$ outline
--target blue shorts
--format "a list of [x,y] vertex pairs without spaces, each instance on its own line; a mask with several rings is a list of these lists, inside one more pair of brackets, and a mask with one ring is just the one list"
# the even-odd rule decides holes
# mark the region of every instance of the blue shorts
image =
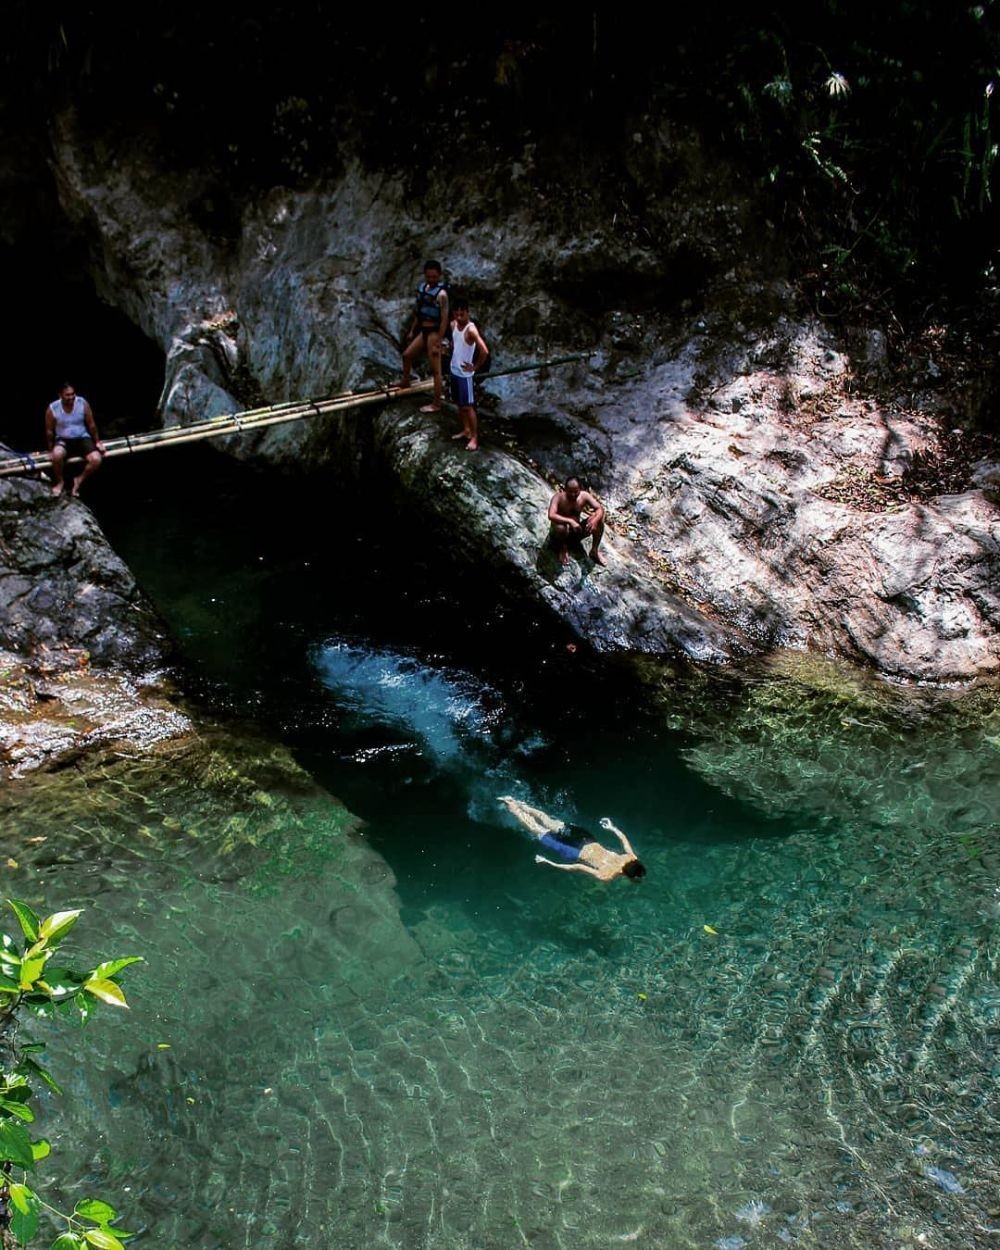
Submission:
[[555,833],[547,833],[538,838],[541,844],[564,860],[573,863],[578,861],[583,847],[590,839],[585,830],[572,826],[564,826]]
[[475,407],[475,402],[473,379],[472,374],[458,375],[450,372],[450,381],[452,400],[460,407]]

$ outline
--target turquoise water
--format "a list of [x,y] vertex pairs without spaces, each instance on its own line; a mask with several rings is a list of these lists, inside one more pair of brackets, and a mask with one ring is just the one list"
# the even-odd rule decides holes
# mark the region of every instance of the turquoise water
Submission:
[[[39,907],[88,906],[81,938],[93,952],[142,953],[149,963],[127,981],[133,1012],[60,1033],[51,1047],[68,1096],[46,1106],[54,1175],[113,1200],[153,1246],[507,1249],[513,1247],[989,1246],[1000,1223],[995,1146],[998,1020],[997,961],[1000,716],[988,701],[906,698],[791,659],[741,682],[649,672],[643,681],[605,669],[496,598],[486,577],[453,573],[391,536],[330,529],[322,503],[268,496],[230,470],[211,495],[175,506],[176,485],[154,481],[97,502],[105,525],[181,638],[197,699],[225,716],[197,742],[151,760],[116,760],[19,785],[0,804],[0,855],[16,859],[5,885]],[[591,828],[606,814],[627,830],[650,870],[642,884],[608,886],[534,866],[531,842],[499,814],[495,796],[511,791]],[[192,478],[212,461],[182,461]]]

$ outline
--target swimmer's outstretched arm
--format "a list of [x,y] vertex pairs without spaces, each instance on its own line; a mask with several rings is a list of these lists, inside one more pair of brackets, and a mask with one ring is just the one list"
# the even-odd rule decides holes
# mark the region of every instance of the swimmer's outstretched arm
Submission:
[[497,801],[506,805],[513,815],[531,832],[536,836],[540,837],[547,833],[555,833],[563,827],[562,822],[555,820],[540,809],[531,806],[511,796],[500,796]]
[[598,877],[600,874],[590,866],[578,863],[568,864],[561,864],[550,860],[540,855],[536,855],[535,860],[536,864],[545,864],[554,868],[567,871],[574,871],[583,872]]
[[601,827],[617,836],[627,854],[637,858],[634,850],[625,834],[611,822],[609,818],[605,817],[599,822]]

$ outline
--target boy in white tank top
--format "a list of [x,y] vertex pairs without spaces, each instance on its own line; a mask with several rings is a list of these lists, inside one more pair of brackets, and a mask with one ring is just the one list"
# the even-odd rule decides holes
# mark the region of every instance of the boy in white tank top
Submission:
[[455,318],[451,323],[452,349],[450,372],[451,395],[459,410],[459,416],[462,423],[462,431],[452,437],[456,439],[466,438],[466,451],[478,450],[478,436],[473,377],[489,354],[489,349],[475,325],[469,318],[468,302],[459,299],[454,306]]

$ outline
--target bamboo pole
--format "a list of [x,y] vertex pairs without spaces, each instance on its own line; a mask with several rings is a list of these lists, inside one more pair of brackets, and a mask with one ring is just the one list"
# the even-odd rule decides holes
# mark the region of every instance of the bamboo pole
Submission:
[[[166,446],[176,446],[218,437],[248,434],[280,424],[362,407],[375,403],[387,403],[432,390],[433,380],[425,380],[404,389],[396,385],[359,392],[349,392],[318,400],[294,401],[228,414],[223,414],[184,426],[177,426],[104,440],[105,458],[138,453]],[[36,471],[51,464],[50,452],[41,452],[0,459],[0,477]],[[491,371],[490,377],[507,376],[586,359],[593,353],[578,353]]]

